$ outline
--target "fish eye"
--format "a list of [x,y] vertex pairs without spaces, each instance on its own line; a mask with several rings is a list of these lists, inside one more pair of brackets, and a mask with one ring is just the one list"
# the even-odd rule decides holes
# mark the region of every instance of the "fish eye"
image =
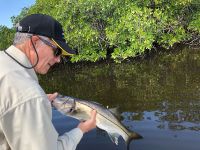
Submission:
[[70,112],[73,112],[73,109],[71,107]]

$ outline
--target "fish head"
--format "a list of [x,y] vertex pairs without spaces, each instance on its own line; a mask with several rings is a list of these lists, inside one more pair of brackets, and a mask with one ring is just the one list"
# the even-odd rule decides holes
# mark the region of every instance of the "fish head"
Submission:
[[65,114],[69,114],[74,112],[76,107],[76,104],[74,99],[70,97],[66,96],[59,95],[53,100],[52,104],[56,109]]

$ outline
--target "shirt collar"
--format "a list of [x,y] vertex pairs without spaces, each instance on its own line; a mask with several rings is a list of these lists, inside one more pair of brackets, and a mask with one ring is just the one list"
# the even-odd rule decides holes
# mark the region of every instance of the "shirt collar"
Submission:
[[[29,60],[25,54],[26,53],[24,53],[16,47],[13,45],[12,45],[5,51],[17,60],[24,65],[28,67],[28,66],[32,66]],[[26,69],[27,71],[31,76],[32,77],[37,81],[38,81],[38,79],[34,69]]]

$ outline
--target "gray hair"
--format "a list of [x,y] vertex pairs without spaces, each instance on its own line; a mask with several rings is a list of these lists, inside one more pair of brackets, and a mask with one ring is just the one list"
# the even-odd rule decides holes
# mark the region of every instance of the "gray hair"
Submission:
[[[13,42],[13,45],[17,45],[22,43],[29,39],[32,35],[33,37],[33,34],[29,33],[16,32],[15,35]],[[50,41],[48,37],[43,36],[39,36],[39,37],[44,39],[48,41]]]

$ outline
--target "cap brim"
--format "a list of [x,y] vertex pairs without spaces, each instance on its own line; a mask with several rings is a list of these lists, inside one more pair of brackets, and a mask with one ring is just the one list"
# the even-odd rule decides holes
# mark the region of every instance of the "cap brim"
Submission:
[[52,39],[59,48],[62,49],[62,55],[66,56],[71,55],[77,54],[76,53],[76,51],[72,50],[68,45],[66,42],[61,41],[53,39]]

